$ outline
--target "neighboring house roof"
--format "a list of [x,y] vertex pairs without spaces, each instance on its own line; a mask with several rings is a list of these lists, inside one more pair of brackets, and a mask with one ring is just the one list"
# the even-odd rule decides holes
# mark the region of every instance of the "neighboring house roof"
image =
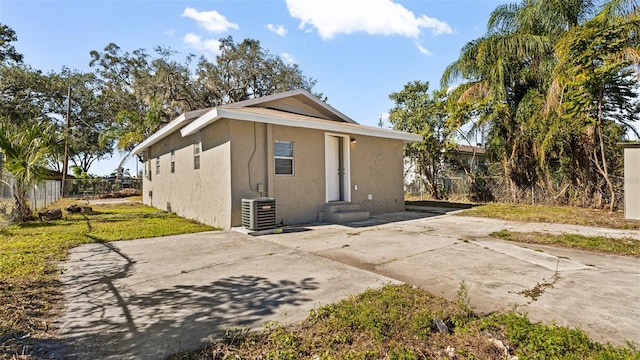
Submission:
[[348,117],[304,90],[294,90],[286,92],[224,105],[213,108],[197,110],[183,114],[152,135],[132,150],[132,154],[138,154],[178,130],[182,136],[188,136],[196,133],[203,128],[223,118],[230,119],[288,126],[317,129],[328,131],[344,132],[353,134],[402,140],[408,142],[423,140],[421,135],[399,132],[387,129],[360,125]]
[[[44,178],[47,180],[62,180],[63,175],[64,174],[60,171],[48,169],[44,171]],[[76,177],[71,174],[66,174],[66,179],[70,180],[71,179],[76,179],[74,178]]]
[[618,142],[618,144],[617,145],[622,147],[625,148],[640,148],[640,142]]
[[458,145],[457,147],[457,151],[461,153],[476,154],[484,155],[486,153],[486,149],[484,148],[467,145]]

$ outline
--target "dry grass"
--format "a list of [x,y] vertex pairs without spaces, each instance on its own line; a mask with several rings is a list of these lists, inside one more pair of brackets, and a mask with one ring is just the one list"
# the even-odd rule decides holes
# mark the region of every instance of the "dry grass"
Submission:
[[505,240],[524,243],[545,245],[568,248],[583,250],[594,252],[635,257],[640,259],[640,241],[634,239],[624,238],[613,238],[598,236],[588,236],[573,234],[569,234],[555,235],[539,233],[523,233],[504,230],[490,234]]
[[620,211],[611,213],[604,210],[563,206],[522,205],[504,204],[492,203],[471,208],[460,213],[457,215],[484,217],[518,221],[531,222],[559,223],[601,227],[620,229],[629,229],[636,230],[640,229],[640,221],[630,220],[624,219],[624,213]]

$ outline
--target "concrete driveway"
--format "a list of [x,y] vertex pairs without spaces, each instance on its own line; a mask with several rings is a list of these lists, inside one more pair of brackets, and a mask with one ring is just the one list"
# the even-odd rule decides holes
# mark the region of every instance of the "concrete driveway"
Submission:
[[[232,231],[202,233],[132,241],[85,245],[73,249],[62,278],[66,300],[65,309],[59,321],[59,336],[42,343],[42,350],[55,358],[157,359],[179,350],[195,348],[233,327],[260,328],[270,321],[289,323],[303,319],[311,309],[386,283],[401,281],[453,298],[462,280],[466,283],[473,306],[480,312],[517,309],[529,313],[531,319],[584,328],[597,340],[623,344],[625,339],[640,344],[640,308],[637,304],[640,294],[640,260],[539,246],[529,247],[491,239],[487,234],[506,228],[517,231],[577,232],[639,237],[639,233],[563,225],[529,224],[488,219],[407,212],[375,217],[369,221],[348,225],[322,225],[287,230],[283,233],[255,237]],[[535,301],[521,292],[538,286],[544,290]]]

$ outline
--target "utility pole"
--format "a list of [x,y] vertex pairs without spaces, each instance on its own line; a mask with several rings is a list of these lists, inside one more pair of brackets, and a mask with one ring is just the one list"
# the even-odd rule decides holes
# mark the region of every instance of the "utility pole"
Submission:
[[65,191],[65,186],[66,180],[68,173],[68,142],[70,122],[71,93],[71,85],[68,88],[68,97],[66,117],[66,123],[64,135],[65,136],[64,143],[64,154],[62,174],[61,197],[64,197]]

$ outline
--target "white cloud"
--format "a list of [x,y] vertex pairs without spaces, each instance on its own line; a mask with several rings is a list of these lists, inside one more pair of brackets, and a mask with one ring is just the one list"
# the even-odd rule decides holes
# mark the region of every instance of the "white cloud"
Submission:
[[297,63],[295,58],[291,55],[287,53],[282,53],[281,56],[285,63],[290,64],[295,64]]
[[436,35],[453,33],[452,28],[444,21],[424,15],[417,16],[401,5],[390,0],[286,0],[288,10],[291,16],[300,20],[299,28],[308,30],[308,26],[315,27],[322,38],[328,40],[339,34],[348,34],[356,32],[364,32],[374,35],[398,35],[415,38],[419,36],[424,28]]
[[418,43],[416,41],[416,45],[419,51],[423,54],[427,56],[431,56],[432,55],[430,51],[429,50]]
[[277,25],[269,24],[265,27],[269,30],[280,36],[285,36],[287,33],[288,32],[286,28],[282,25]]
[[215,33],[223,33],[227,31],[231,28],[235,29],[239,29],[238,24],[230,22],[224,16],[213,10],[211,11],[202,11],[200,12],[193,8],[187,6],[181,16],[196,20],[197,24],[205,29],[210,32]]
[[169,36],[173,36],[175,32],[175,29],[169,29],[171,30],[167,30],[163,32],[163,34]]
[[183,41],[187,44],[198,50],[205,52],[208,55],[212,55],[214,56],[220,54],[220,48],[219,50],[220,43],[218,40],[208,39],[204,39],[200,36],[193,33],[189,33],[184,36]]

